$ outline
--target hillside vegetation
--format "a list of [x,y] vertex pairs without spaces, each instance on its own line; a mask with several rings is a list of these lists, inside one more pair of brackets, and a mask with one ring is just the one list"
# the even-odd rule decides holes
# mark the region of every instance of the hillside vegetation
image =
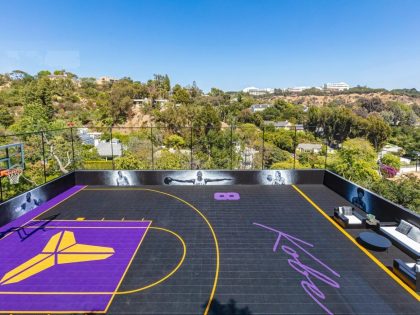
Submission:
[[[399,156],[416,159],[419,150],[420,136],[418,125],[420,113],[420,93],[415,90],[376,90],[360,87],[338,94],[326,94],[320,91],[305,91],[300,95],[290,95],[276,91],[275,96],[255,97],[239,92],[225,92],[214,87],[205,95],[194,82],[188,86],[172,85],[167,75],[155,75],[153,79],[143,82],[134,81],[129,78],[98,82],[93,78],[80,78],[63,70],[53,73],[44,70],[33,76],[21,71],[0,75],[0,134],[7,135],[69,127],[95,126],[90,130],[102,130],[102,141],[109,141],[111,136],[107,127],[114,126],[112,137],[117,139],[123,144],[123,155],[116,158],[111,164],[101,158],[95,148],[79,141],[75,143],[78,155],[73,163],[69,160],[71,139],[69,133],[47,132],[42,139],[49,157],[46,162],[46,177],[50,179],[68,171],[71,166],[80,168],[95,167],[114,167],[124,169],[159,169],[212,168],[224,169],[293,168],[328,168],[356,182],[381,193],[390,199],[414,210],[420,211],[420,191],[418,178],[414,176],[403,176],[392,181],[386,179],[394,176],[400,166]],[[39,139],[34,135],[15,137],[1,137],[2,144],[17,138],[25,143],[27,152],[28,178],[37,183],[42,182],[42,162],[39,155]],[[378,153],[386,144],[395,144],[403,149],[394,156],[378,159]],[[287,121],[292,124],[303,124],[306,130],[295,132],[294,127],[276,128],[264,121]],[[314,151],[298,150],[298,144],[320,144],[321,149]],[[250,106],[259,103],[267,103],[272,106],[260,112],[252,112]],[[125,129],[121,127],[140,127],[155,126],[152,131],[145,128]]]

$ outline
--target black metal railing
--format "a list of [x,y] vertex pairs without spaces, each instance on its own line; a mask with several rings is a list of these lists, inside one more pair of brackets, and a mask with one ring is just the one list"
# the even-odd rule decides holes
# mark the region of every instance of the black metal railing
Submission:
[[25,167],[23,176],[18,185],[11,185],[6,178],[0,178],[0,200],[4,201],[18,194],[50,181],[74,170],[94,169],[99,170],[132,169],[219,169],[242,170],[258,170],[272,168],[290,169],[311,168],[328,168],[328,147],[326,139],[295,126],[283,127],[269,126],[258,128],[250,124],[217,128],[211,126],[195,127],[164,127],[160,126],[138,127],[74,127],[9,135],[0,135],[0,145],[12,143],[24,143]]

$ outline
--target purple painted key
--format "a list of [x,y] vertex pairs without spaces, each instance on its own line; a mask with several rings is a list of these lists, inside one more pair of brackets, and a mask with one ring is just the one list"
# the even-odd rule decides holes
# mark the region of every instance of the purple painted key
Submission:
[[214,194],[214,199],[217,200],[221,201],[222,200],[239,200],[240,198],[240,197],[239,193],[233,192],[217,192],[215,193]]

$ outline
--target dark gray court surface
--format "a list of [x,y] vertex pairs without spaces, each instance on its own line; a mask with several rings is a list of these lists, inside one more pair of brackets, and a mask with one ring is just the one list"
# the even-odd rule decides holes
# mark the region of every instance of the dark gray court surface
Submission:
[[[179,270],[162,283],[137,293],[116,296],[107,314],[203,314],[212,291],[216,273],[216,247],[210,228],[203,218],[192,208],[174,197],[143,189],[151,189],[172,194],[194,205],[208,220],[214,230],[220,251],[220,270],[214,298],[208,314],[347,314],[420,314],[420,306],[416,299],[398,284],[326,219],[291,186],[215,186],[197,187],[185,186],[171,187],[152,186],[126,190],[95,187],[88,187],[38,218],[45,218],[57,213],[60,220],[82,218],[86,220],[153,220],[152,227],[159,227],[171,230],[183,238],[187,248],[186,258]],[[130,290],[148,285],[162,278],[176,266],[182,257],[183,250],[180,241],[169,233],[150,228],[119,290]],[[300,189],[307,193],[319,206],[331,214],[334,206],[348,204],[341,197],[322,185],[301,185]],[[276,251],[272,251],[279,234],[252,223],[259,223],[309,243],[314,247],[302,246],[305,252],[283,237]],[[215,192],[239,192],[241,200],[236,201],[216,201],[213,196]],[[390,265],[394,257],[406,258],[401,252],[393,247],[387,252],[378,254]]]

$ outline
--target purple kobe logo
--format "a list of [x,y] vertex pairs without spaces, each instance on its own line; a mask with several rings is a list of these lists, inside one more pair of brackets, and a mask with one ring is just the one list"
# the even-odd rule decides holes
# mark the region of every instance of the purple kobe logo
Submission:
[[214,193],[214,199],[217,200],[240,200],[240,196],[239,193],[233,192],[218,192]]
[[253,224],[271,231],[277,233],[277,238],[273,247],[273,252],[276,252],[282,238],[290,243],[291,246],[283,245],[281,247],[282,251],[292,257],[288,259],[289,265],[296,271],[305,277],[306,279],[301,281],[301,286],[310,297],[328,314],[334,314],[320,301],[325,300],[326,296],[316,285],[313,281],[314,278],[317,279],[334,288],[340,288],[339,284],[327,275],[304,264],[299,259],[299,254],[296,252],[299,250],[311,258],[326,269],[336,277],[341,277],[338,273],[324,263],[305,249],[302,245],[306,245],[308,247],[314,247],[314,245],[295,237],[262,224],[256,223],[254,222]]

